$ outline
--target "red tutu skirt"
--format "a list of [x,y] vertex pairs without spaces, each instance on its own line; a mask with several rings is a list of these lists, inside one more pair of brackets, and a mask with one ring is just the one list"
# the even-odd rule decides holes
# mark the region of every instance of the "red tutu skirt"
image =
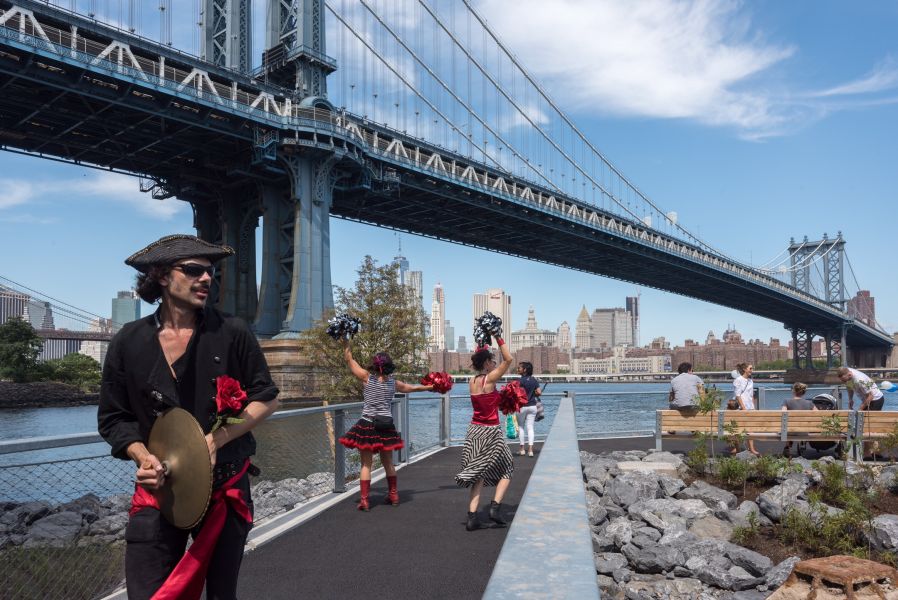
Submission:
[[375,428],[374,422],[363,417],[346,432],[339,440],[345,447],[374,452],[396,450],[404,447],[404,443],[394,425],[381,426]]

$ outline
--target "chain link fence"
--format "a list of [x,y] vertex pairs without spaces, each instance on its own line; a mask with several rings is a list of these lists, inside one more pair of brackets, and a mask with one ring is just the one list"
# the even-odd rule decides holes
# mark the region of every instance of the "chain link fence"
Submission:
[[[127,523],[134,478],[134,463],[113,458],[106,443],[83,443],[84,435],[45,443],[0,442],[0,597],[19,600],[80,599],[102,598],[124,585],[124,530]],[[357,485],[361,464],[358,451],[344,449],[337,440],[361,417],[362,403],[353,403],[278,412],[254,429],[258,450],[253,462],[262,472],[252,480],[255,523],[284,513],[317,497]],[[398,463],[445,443],[443,415],[449,412],[441,396],[410,399],[400,396],[392,403],[397,426],[406,442],[406,450],[393,456]],[[381,467],[376,456],[374,468]]]

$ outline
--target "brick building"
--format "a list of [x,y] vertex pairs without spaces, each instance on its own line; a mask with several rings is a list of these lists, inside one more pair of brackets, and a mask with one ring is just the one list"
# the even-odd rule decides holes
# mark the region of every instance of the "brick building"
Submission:
[[778,339],[773,338],[767,343],[757,340],[744,341],[738,332],[731,328],[725,332],[722,339],[717,339],[711,331],[703,344],[687,339],[683,346],[674,347],[671,362],[674,369],[682,362],[690,362],[696,367],[724,371],[733,369],[737,364],[745,362],[756,365],[763,363],[792,358],[788,347],[781,345]]

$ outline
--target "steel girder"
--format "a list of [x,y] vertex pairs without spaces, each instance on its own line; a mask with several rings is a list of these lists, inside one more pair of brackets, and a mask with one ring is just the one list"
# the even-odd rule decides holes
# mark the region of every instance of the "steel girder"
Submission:
[[249,73],[252,65],[251,51],[252,47],[251,0],[203,0],[203,27],[201,57],[218,66],[243,73]]

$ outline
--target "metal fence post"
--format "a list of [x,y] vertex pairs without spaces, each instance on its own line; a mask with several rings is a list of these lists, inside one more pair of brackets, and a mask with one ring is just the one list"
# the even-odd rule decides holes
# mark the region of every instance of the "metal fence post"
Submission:
[[441,394],[440,439],[441,446],[446,447],[450,446],[451,442],[451,399],[448,393]]
[[339,437],[343,435],[345,428],[345,411],[341,409],[337,409],[334,413],[334,427],[335,431],[334,442],[334,493],[341,493],[345,491],[345,481],[346,477],[345,472],[345,448],[339,441]]
[[767,389],[763,387],[759,387],[758,410],[764,410],[766,405],[766,395]]
[[410,458],[410,454],[412,449],[412,445],[410,419],[409,408],[410,400],[408,395],[406,395],[401,398],[400,409],[402,416],[402,429],[401,433],[406,441],[404,448],[401,451],[401,456],[402,462],[408,462]]

